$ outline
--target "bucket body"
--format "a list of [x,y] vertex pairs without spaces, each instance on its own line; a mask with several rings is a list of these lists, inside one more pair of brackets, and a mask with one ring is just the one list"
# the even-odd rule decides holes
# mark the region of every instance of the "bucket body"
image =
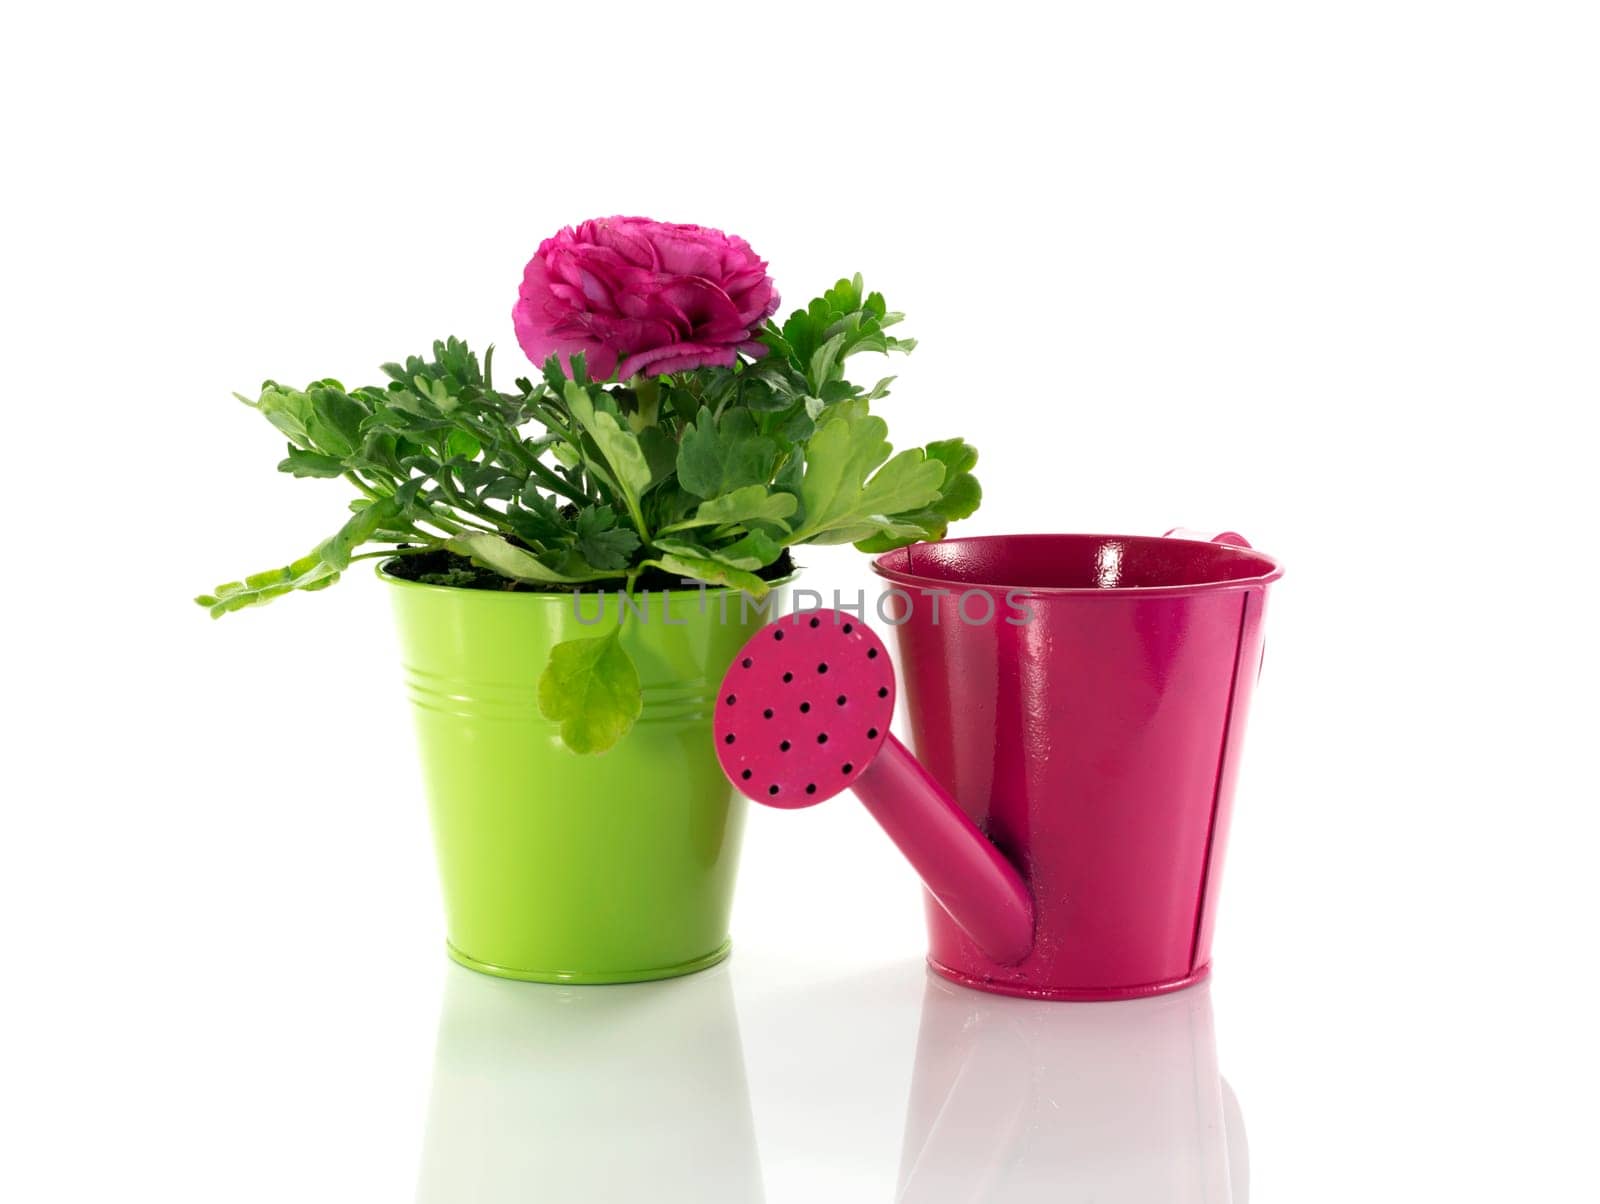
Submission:
[[579,756],[561,744],[558,726],[539,714],[536,688],[554,643],[599,635],[617,625],[617,593],[572,595],[458,589],[404,581],[379,571],[391,589],[439,867],[450,956],[473,969],[504,977],[544,982],[611,983],[669,977],[704,968],[724,958],[746,805],[721,774],[712,747],[711,727],[716,688],[735,651],[779,603],[769,599],[764,614],[729,590],[647,593],[642,616],[630,610],[621,635],[643,685],[643,713],[630,732],[605,754]]
[[983,953],[930,895],[927,904],[931,967],[951,980],[1001,993],[1060,999],[1127,999],[1180,988],[1205,976],[1246,713],[1260,663],[1266,587],[1282,573],[1274,561],[1246,547],[1166,538],[1083,535],[1025,535],[959,539],[899,549],[874,562],[892,591],[883,610],[894,616],[911,730],[919,760],[1020,872],[1035,898],[1034,948],[1018,964],[998,964]]

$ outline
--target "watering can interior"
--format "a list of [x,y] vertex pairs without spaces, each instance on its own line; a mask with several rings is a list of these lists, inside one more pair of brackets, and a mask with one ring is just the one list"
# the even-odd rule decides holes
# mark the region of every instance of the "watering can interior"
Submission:
[[959,538],[928,544],[915,544],[886,553],[874,562],[877,572],[892,582],[915,581],[929,588],[976,587],[1029,591],[1186,588],[1275,577],[1278,566],[1269,558],[1251,549],[1241,536],[1226,531],[1201,542],[1190,538],[1134,536],[1042,534]]

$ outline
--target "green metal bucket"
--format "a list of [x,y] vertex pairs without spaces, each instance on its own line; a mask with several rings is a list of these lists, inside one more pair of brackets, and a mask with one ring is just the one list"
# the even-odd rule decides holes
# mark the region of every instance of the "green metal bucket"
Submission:
[[720,771],[711,742],[715,692],[736,650],[783,604],[776,589],[763,610],[738,592],[713,589],[649,593],[642,616],[630,611],[621,636],[638,669],[644,693],[643,713],[629,734],[604,755],[570,753],[537,708],[537,684],[554,643],[599,635],[617,623],[621,601],[615,592],[581,595],[486,591],[427,585],[392,577],[380,567],[379,577],[391,587],[441,878],[450,957],[474,970],[515,980],[612,984],[688,974],[721,961],[729,952],[728,926],[746,807]]

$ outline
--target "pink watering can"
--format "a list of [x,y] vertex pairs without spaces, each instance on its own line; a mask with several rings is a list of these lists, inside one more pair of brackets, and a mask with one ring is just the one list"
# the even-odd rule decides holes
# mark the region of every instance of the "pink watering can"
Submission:
[[926,886],[931,968],[957,983],[1006,994],[1075,1001],[1133,998],[1179,989],[1206,976],[1233,791],[1250,695],[1260,667],[1265,594],[1282,569],[1233,533],[1207,539],[1080,535],[1035,535],[965,538],[903,548],[877,558],[874,568],[889,584],[879,612],[897,631],[918,759],[888,731],[897,690],[886,648],[858,614],[826,609],[785,616],[755,634],[736,657],[719,696],[714,734],[723,770],[748,798],[783,809],[810,806],[850,787],[911,862]]

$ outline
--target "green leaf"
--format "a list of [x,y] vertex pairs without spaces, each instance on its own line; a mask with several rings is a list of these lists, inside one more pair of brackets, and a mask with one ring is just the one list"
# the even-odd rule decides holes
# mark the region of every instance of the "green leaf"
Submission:
[[774,562],[782,555],[783,545],[761,530],[751,530],[734,542],[713,552],[713,557],[721,562],[737,567],[754,569],[766,567]]
[[943,463],[928,459],[923,449],[909,449],[894,456],[866,484],[857,503],[857,512],[888,515],[929,504],[938,498],[945,473]]
[[904,316],[888,311],[880,293],[863,294],[863,279],[858,275],[840,281],[802,310],[795,311],[780,327],[769,323],[758,337],[783,362],[803,375],[813,393],[821,393],[830,382],[837,382],[843,362],[850,356],[864,351],[889,352],[910,352],[915,340],[894,338],[884,332]]
[[783,521],[795,513],[799,501],[791,494],[782,492],[772,493],[763,483],[744,486],[700,504],[692,520],[679,525],[683,527],[717,525],[759,520],[786,526]]
[[674,476],[653,493],[652,500],[659,531],[677,530],[683,522],[688,522],[701,500],[682,489]]
[[385,398],[388,408],[403,414],[422,420],[439,420],[440,411],[425,394],[420,394],[402,384],[393,385]]
[[816,428],[816,416],[811,407],[815,402],[816,410],[820,414],[822,404],[818,398],[807,398],[805,407],[798,410],[784,421],[776,432],[787,445],[792,446],[806,443],[813,435]]
[[601,753],[613,747],[632,727],[642,712],[642,689],[634,663],[620,643],[620,627],[603,636],[565,641],[554,646],[538,684],[538,706],[543,717],[560,725],[561,739],[571,751],[581,754]]
[[507,508],[506,518],[519,538],[528,544],[550,550],[571,545],[573,538],[571,525],[554,504],[530,486],[523,493],[518,504]]
[[522,486],[516,478],[499,472],[493,479],[479,489],[478,494],[479,501],[494,500],[509,501],[518,495]]
[[702,406],[694,423],[685,429],[678,448],[677,467],[679,481],[684,489],[702,498],[712,499],[749,485],[768,483],[779,450],[774,440],[758,432],[754,416],[747,409],[735,408],[726,411],[718,423],[709,407]]
[[400,507],[393,498],[373,502],[354,513],[337,533],[312,552],[281,568],[250,575],[242,581],[220,584],[212,593],[198,596],[194,601],[209,609],[213,619],[247,606],[259,605],[296,590],[308,592],[331,586],[349,564],[354,548],[370,539],[398,516]]
[[639,499],[652,483],[652,469],[636,435],[622,424],[615,413],[597,408],[589,390],[575,381],[567,381],[563,393],[568,408],[596,444],[637,523],[643,528]]
[[814,392],[820,392],[825,384],[833,379],[846,341],[846,332],[841,332],[831,337],[812,354],[808,368],[808,380]]
[[[788,349],[784,344],[781,356],[768,356],[746,372],[752,384],[758,381],[767,386],[768,396],[754,395],[753,400],[748,394],[746,403],[753,411],[785,410],[794,400],[805,392],[806,384],[803,376],[795,370],[788,361]],[[774,336],[781,342],[782,336]]]
[[340,476],[346,470],[342,460],[334,457],[299,449],[290,444],[287,457],[277,465],[278,470],[302,478],[330,478]]
[[944,463],[929,458],[922,449],[909,449],[883,464],[892,449],[886,440],[887,424],[869,413],[866,402],[860,400],[841,403],[826,412],[807,448],[805,469],[800,488],[805,523],[787,542],[844,542],[872,535],[875,518],[931,505],[938,497],[945,472]]
[[481,441],[472,433],[459,427],[451,430],[446,440],[446,449],[448,457],[459,457],[467,459],[475,459],[481,451]]
[[587,507],[579,512],[576,521],[576,548],[580,555],[596,569],[617,571],[626,568],[631,554],[641,545],[638,536],[630,529],[617,527],[617,516],[609,505]]
[[475,563],[513,580],[541,584],[567,584],[603,578],[611,574],[591,571],[572,574],[551,568],[527,550],[517,547],[500,535],[488,532],[471,532],[452,537],[446,545],[449,549],[469,558]]
[[656,540],[653,546],[659,551],[686,561],[702,561],[748,572],[760,568],[778,558],[783,548],[764,533],[751,532],[729,546],[718,548],[708,548],[690,540]]
[[792,401],[792,395],[785,390],[774,388],[769,379],[754,373],[747,373],[742,376],[739,391],[740,402],[754,413],[780,412],[787,409]]
[[979,483],[971,471],[977,465],[978,451],[960,438],[931,442],[926,449],[929,458],[938,460],[945,465],[946,471],[939,498],[932,507],[947,523],[968,517],[976,511],[981,503],[982,493]]
[[258,411],[295,446],[310,449],[312,445],[307,426],[313,415],[312,401],[306,393],[280,387],[275,382],[267,381],[263,385],[259,400],[253,401],[240,394],[233,395],[242,402]]
[[362,443],[361,425],[369,412],[364,405],[349,396],[333,382],[321,382],[309,389],[313,412],[307,426],[312,440],[321,451],[342,457],[350,456]]
[[942,539],[947,529],[947,522],[937,512],[930,509],[897,516],[872,524],[865,524],[860,528],[841,532],[843,538],[836,540],[822,540],[818,542],[851,542],[857,550],[871,554],[876,554],[919,542]]
[[639,431],[637,437],[650,469],[650,478],[646,491],[669,479],[675,471],[678,448],[675,442],[658,426],[650,425]]
[[892,449],[886,440],[887,426],[881,419],[867,413],[865,408],[846,410],[855,403],[843,403],[833,411],[807,446],[805,472],[801,485],[801,504],[805,510],[805,531],[817,531],[844,521],[858,510],[861,491],[869,474],[886,459]]
[[945,465],[945,478],[941,485],[939,497],[927,508],[890,515],[890,524],[882,525],[873,535],[855,542],[858,551],[875,554],[918,541],[942,539],[951,522],[970,516],[980,506],[982,494],[978,479],[969,471],[977,464],[978,454],[973,446],[958,438],[930,443],[925,450],[928,457]]
[[945,464],[949,476],[970,472],[978,463],[978,450],[959,437],[951,439],[935,441],[927,445],[926,452],[928,456]]
[[745,591],[757,598],[764,597],[771,587],[755,574],[706,557],[677,552],[663,552],[659,557],[643,562],[685,579],[703,581],[709,584],[727,586]]
[[317,549],[316,555],[339,571],[347,568],[353,551],[399,515],[400,505],[394,498],[386,498],[375,502],[352,516],[336,534]]
[[250,575],[241,582],[231,582],[217,586],[212,594],[203,594],[194,599],[196,603],[207,608],[213,619],[248,606],[260,605],[297,589],[308,590],[331,584],[339,575],[338,571],[328,564],[317,553],[312,553],[282,568]]

